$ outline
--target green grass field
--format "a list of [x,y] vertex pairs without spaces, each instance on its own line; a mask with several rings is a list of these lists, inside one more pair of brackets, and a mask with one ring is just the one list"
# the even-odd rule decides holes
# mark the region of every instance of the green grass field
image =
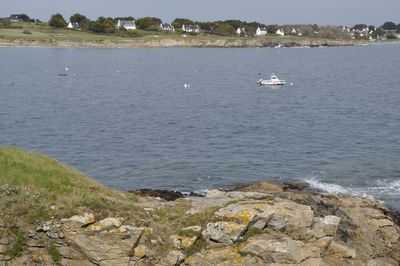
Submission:
[[5,147],[0,147],[0,211],[5,216],[18,214],[17,217],[24,217],[26,222],[33,223],[39,218],[43,219],[54,216],[59,217],[66,217],[80,212],[83,207],[101,215],[107,215],[111,213],[123,214],[129,217],[138,209],[133,206],[137,199],[135,195],[112,190],[108,189],[81,173],[49,157],[36,153],[26,152],[13,146]]

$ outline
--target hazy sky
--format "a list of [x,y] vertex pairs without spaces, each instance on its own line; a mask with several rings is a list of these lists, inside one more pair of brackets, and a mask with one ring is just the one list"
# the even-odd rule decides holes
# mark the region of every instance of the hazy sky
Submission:
[[245,1],[233,0],[145,0],[141,1],[133,0],[0,0],[0,18],[13,13],[25,13],[32,17],[47,21],[52,13],[61,12],[67,20],[71,14],[78,12],[94,19],[100,16],[131,16],[135,17],[152,16],[158,17],[167,23],[177,17],[186,18],[202,21],[214,20],[237,19],[249,21],[256,21],[268,24],[315,23],[323,25],[352,25],[360,23],[380,25],[387,21],[393,21],[400,24],[400,0],[249,0]]

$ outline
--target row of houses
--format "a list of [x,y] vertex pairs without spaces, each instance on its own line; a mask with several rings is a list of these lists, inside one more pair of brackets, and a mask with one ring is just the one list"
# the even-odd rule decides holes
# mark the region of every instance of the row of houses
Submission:
[[[127,30],[136,30],[137,28],[135,20],[118,20],[116,26],[118,28],[124,28]],[[168,23],[161,23],[160,25],[160,29],[164,31],[175,31],[175,29],[173,25]],[[67,28],[76,30],[80,30],[81,29],[79,23],[75,22],[69,22],[67,26]],[[196,27],[196,31],[197,33],[197,29]],[[189,32],[189,31],[190,30],[186,31]],[[198,30],[199,32],[199,27]]]
[[[255,35],[258,36],[266,36],[268,33],[267,28],[265,27],[257,27]],[[246,36],[247,36],[247,33],[245,28],[237,28],[236,33],[237,35]],[[274,32],[273,33],[279,36],[284,36],[285,34],[284,30],[280,28],[279,28]],[[293,27],[292,31],[289,32],[293,35],[295,35],[302,36],[302,32],[298,29],[294,29]]]

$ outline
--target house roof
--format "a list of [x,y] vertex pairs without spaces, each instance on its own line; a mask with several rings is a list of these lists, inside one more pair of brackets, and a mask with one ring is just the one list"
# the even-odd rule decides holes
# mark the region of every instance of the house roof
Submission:
[[118,23],[122,26],[136,26],[135,21],[133,20],[118,20]]

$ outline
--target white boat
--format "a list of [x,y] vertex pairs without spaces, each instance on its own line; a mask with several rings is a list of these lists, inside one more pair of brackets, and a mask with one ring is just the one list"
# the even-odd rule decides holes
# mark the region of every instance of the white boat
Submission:
[[261,86],[281,86],[286,85],[286,81],[284,80],[279,79],[275,74],[272,74],[269,80],[264,79],[260,79],[257,83]]

